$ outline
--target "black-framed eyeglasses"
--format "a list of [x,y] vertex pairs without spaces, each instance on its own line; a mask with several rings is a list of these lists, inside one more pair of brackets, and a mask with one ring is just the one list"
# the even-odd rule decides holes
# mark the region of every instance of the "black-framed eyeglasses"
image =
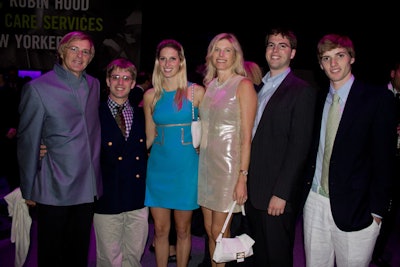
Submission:
[[91,56],[91,54],[92,54],[90,50],[86,49],[82,49],[82,50],[75,46],[70,46],[66,48],[72,53],[75,54],[80,54],[78,53],[82,52],[82,55],[87,56]]
[[128,82],[133,80],[133,78],[129,76],[125,75],[121,76],[122,75],[111,75],[110,77],[112,81],[119,81],[121,78],[124,82]]

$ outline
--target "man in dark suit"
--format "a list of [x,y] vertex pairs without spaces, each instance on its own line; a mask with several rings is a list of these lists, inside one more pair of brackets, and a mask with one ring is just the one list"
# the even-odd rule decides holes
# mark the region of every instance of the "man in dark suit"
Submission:
[[285,29],[273,29],[266,37],[266,51],[265,55],[270,71],[263,77],[258,96],[258,108],[253,133],[248,181],[248,191],[249,201],[245,203],[251,234],[255,241],[254,248],[254,266],[270,266],[293,267],[293,251],[296,225],[301,197],[303,172],[311,141],[316,91],[310,84],[296,76],[290,68],[290,62],[295,57],[297,46],[297,38],[293,32]]
[[[329,92],[321,89],[321,95],[317,102],[314,136],[306,176],[306,199],[303,214],[305,253],[307,266],[324,266],[328,267],[339,266],[369,266],[376,239],[379,233],[382,219],[390,205],[390,189],[394,175],[396,139],[396,126],[395,107],[393,95],[384,87],[372,86],[355,79],[351,71],[355,58],[354,45],[349,37],[329,33],[319,40],[317,52],[320,66],[330,81]],[[327,173],[327,187],[324,187],[324,165],[325,137],[328,114],[334,95],[339,95],[339,111],[340,121],[334,139],[330,160],[325,160]]]

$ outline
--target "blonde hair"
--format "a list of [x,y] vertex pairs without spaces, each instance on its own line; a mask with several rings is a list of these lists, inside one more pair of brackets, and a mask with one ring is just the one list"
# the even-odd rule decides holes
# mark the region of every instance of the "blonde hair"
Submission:
[[205,85],[207,85],[217,76],[217,71],[212,62],[212,55],[215,49],[217,42],[224,39],[228,40],[232,45],[234,49],[235,53],[233,68],[234,73],[244,76],[247,76],[244,66],[244,58],[242,49],[240,44],[238,40],[234,34],[230,33],[220,33],[213,38],[210,43],[208,47],[206,58],[206,69],[205,76],[203,81]]
[[156,54],[155,61],[152,78],[152,82],[155,93],[152,105],[153,109],[158,100],[161,98],[164,79],[164,75],[163,74],[159,63],[159,59],[161,50],[167,47],[171,48],[177,51],[180,62],[180,67],[178,73],[177,72],[178,86],[174,101],[179,111],[182,107],[183,97],[186,97],[187,87],[188,83],[187,78],[187,69],[183,46],[177,41],[172,39],[165,39],[159,43],[156,50]]

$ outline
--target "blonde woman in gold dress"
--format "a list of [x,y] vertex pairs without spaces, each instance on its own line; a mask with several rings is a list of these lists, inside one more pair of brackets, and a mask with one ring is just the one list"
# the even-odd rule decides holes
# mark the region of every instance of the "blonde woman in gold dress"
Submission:
[[[202,138],[200,146],[200,151],[198,191],[198,203],[202,208],[205,228],[208,236],[211,259],[215,249],[215,242],[227,216],[231,204],[235,199],[239,205],[233,210],[238,213],[247,199],[247,172],[250,160],[250,151],[253,125],[257,106],[257,97],[252,81],[246,77],[244,66],[243,52],[237,38],[231,33],[220,33],[210,42],[206,59],[206,74],[204,80],[207,89],[199,108],[200,116],[202,123]],[[212,266],[225,266],[225,263],[218,264],[212,260]],[[230,236],[229,224],[224,235]]]

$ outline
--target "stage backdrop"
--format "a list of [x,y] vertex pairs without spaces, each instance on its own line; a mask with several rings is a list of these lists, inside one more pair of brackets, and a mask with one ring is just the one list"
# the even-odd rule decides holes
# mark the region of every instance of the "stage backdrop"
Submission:
[[141,6],[135,1],[113,0],[0,0],[0,68],[18,67],[17,69],[46,71],[52,69],[56,58],[57,45],[64,34],[77,30],[85,32],[91,35],[95,42],[96,54],[94,60],[87,68],[93,72],[102,72],[110,61],[117,57],[124,57],[133,61],[139,68],[140,58],[140,52],[142,17]]

